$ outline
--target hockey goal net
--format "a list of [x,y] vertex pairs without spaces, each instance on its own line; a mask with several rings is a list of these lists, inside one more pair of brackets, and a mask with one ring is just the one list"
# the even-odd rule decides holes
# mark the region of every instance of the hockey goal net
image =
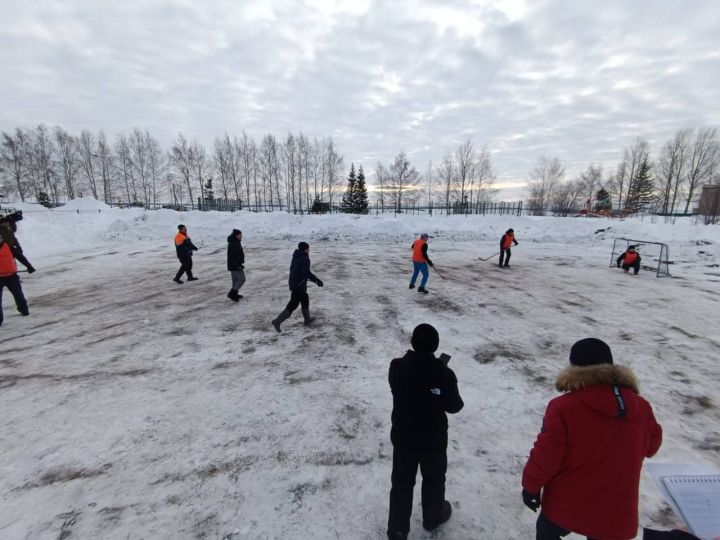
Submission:
[[610,266],[616,266],[618,257],[628,249],[631,245],[635,247],[641,258],[641,268],[645,270],[655,272],[657,277],[670,277],[669,267],[670,263],[669,258],[669,250],[667,244],[657,242],[653,242],[624,238],[616,238],[613,243],[613,250],[611,255]]

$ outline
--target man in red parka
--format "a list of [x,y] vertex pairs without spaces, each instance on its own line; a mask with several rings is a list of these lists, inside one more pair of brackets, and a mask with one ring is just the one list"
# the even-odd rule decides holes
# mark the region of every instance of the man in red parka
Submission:
[[522,482],[524,503],[534,511],[541,506],[536,528],[536,540],[556,540],[572,532],[586,536],[590,539],[619,540],[635,538],[638,528],[638,497],[641,468],[644,458],[653,456],[661,446],[662,428],[656,421],[650,404],[639,395],[637,379],[630,368],[614,365],[610,347],[600,339],[588,338],[574,343],[570,353],[570,366],[561,372],[556,381],[556,388],[565,394],[550,401],[546,410],[541,431],[537,438],[523,473]]

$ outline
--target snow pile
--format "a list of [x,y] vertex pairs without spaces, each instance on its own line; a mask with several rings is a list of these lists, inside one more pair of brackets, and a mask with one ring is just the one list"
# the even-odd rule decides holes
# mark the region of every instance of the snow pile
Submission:
[[99,201],[92,197],[85,197],[73,199],[60,208],[64,210],[88,211],[93,210],[109,210],[111,207],[103,202]]

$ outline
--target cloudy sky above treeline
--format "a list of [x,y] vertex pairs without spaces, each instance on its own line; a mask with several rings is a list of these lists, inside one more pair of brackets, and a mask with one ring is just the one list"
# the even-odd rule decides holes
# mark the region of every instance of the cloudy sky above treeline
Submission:
[[259,0],[125,0],[118,2],[91,0],[32,1],[0,0],[0,74],[0,130],[56,124],[71,132],[104,130],[109,136],[137,127],[149,130],[167,148],[179,132],[210,146],[219,135],[247,133],[259,141],[267,132],[282,138],[290,131],[320,138],[332,136],[346,163],[362,164],[370,174],[379,160],[387,165],[398,152],[406,151],[420,172],[468,139],[490,150],[501,188],[520,186],[541,155],[560,158],[571,178],[592,163],[601,163],[609,173],[634,137],[647,138],[655,151],[679,129],[720,124],[720,3],[715,0],[612,0],[596,1],[484,0],[400,1],[388,0],[313,1]]

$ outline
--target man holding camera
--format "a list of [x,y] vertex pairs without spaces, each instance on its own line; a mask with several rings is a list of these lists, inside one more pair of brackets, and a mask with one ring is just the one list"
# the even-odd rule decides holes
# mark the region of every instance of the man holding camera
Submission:
[[439,337],[437,330],[429,324],[420,324],[414,329],[411,341],[413,350],[408,350],[404,357],[391,360],[389,372],[389,381],[393,397],[391,441],[393,445],[393,462],[389,517],[387,535],[390,540],[405,540],[409,532],[415,479],[419,465],[422,476],[422,489],[423,527],[430,532],[450,518],[452,511],[449,501],[445,500],[445,475],[447,467],[448,422],[446,413],[457,413],[465,405],[459,394],[455,373],[447,366],[450,356],[443,354],[437,359],[433,353],[438,349]]

